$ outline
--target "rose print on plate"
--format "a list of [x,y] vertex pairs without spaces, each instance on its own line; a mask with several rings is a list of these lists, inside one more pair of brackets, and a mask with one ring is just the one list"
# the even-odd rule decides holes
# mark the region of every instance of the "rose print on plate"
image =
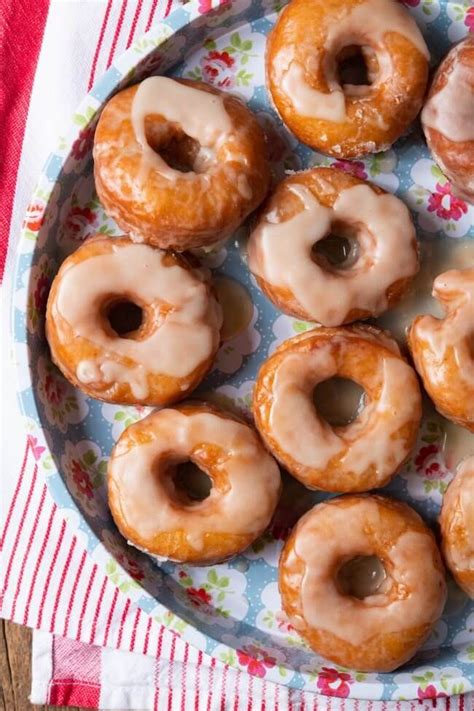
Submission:
[[441,232],[450,237],[461,237],[470,233],[474,222],[474,208],[453,194],[451,185],[436,164],[431,160],[423,158],[416,162],[411,171],[411,176],[414,183],[405,195],[406,202],[417,214],[419,227],[430,233]]
[[89,408],[86,398],[77,390],[73,388],[46,356],[39,356],[37,366],[37,392],[45,413],[48,422],[56,427],[64,434],[68,428],[69,424],[76,424],[82,421],[88,413]]
[[423,700],[436,698],[449,695],[462,693],[467,688],[469,688],[469,683],[463,679],[462,673],[460,669],[453,667],[427,667],[419,667],[416,671],[409,673],[394,674],[394,682],[398,687],[393,694],[392,699],[401,700],[406,698]]
[[179,586],[174,585],[172,589],[179,602],[185,606],[191,605],[197,615],[205,622],[213,621],[221,626],[229,628],[234,625],[234,620],[244,619],[248,610],[248,601],[245,595],[246,579],[242,573],[225,564],[209,568],[193,568],[185,566],[177,566],[172,574]]
[[214,655],[220,660],[237,667],[258,678],[281,683],[286,682],[293,676],[294,672],[287,666],[285,653],[281,650],[264,644],[259,640],[246,636],[236,638],[230,635],[224,635],[223,639],[234,649],[226,652],[218,646],[214,651]]
[[70,490],[79,508],[85,511],[92,517],[99,517],[106,520],[110,516],[106,501],[105,480],[107,468],[107,462],[97,444],[88,440],[83,440],[76,444],[66,441],[64,454],[61,458],[61,466],[67,481]]
[[407,481],[407,488],[410,495],[416,500],[431,499],[440,504],[443,496],[453,475],[445,460],[444,448],[445,436],[445,429],[438,419],[434,418],[423,423],[413,454],[410,460],[399,474]]

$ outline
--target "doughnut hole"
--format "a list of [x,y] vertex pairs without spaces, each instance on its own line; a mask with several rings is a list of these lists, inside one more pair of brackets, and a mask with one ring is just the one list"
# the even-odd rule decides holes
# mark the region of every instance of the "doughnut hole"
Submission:
[[361,250],[358,238],[360,230],[357,226],[343,223],[336,221],[331,225],[330,232],[322,239],[317,241],[312,248],[312,258],[316,264],[326,271],[335,272],[343,271],[353,268],[359,259]]
[[212,479],[207,472],[191,460],[186,460],[170,464],[167,485],[170,496],[178,505],[186,507],[192,507],[197,505],[204,501],[210,496],[213,485]]
[[317,384],[313,391],[313,402],[319,416],[323,418],[331,427],[344,427],[350,424],[359,416],[365,405],[366,398],[366,394],[363,388],[354,381],[346,378],[338,377],[333,377]]
[[344,91],[347,95],[355,95],[362,96],[369,93],[371,85],[376,81],[379,73],[379,64],[373,49],[369,46],[349,45],[340,49],[335,58],[335,77],[338,83],[343,87]]
[[344,562],[337,571],[336,576],[336,584],[342,594],[348,596],[354,597],[361,600],[372,595],[385,591],[388,576],[384,565],[380,558],[375,555],[358,555]]
[[116,336],[127,339],[139,340],[144,326],[145,316],[145,311],[143,307],[133,299],[127,297],[117,298],[106,303],[105,310],[105,317],[107,326],[113,333]]
[[210,152],[203,149],[197,141],[186,134],[179,126],[171,124],[165,124],[160,117],[147,116],[145,123],[145,131],[146,139],[150,147],[173,169],[183,173],[203,173],[208,169],[209,165]]

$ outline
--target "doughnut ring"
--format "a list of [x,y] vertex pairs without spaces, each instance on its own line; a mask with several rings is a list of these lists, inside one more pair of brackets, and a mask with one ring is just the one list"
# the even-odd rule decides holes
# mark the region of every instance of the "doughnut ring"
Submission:
[[93,155],[96,189],[107,213],[136,241],[144,241],[162,248],[180,251],[210,245],[230,235],[264,198],[269,186],[270,174],[265,155],[264,136],[256,118],[238,98],[221,92],[203,83],[155,76],[117,93],[106,105],[99,120],[95,134]]
[[[209,404],[193,402],[154,412],[125,430],[116,444],[109,461],[108,476],[109,505],[118,528],[128,541],[146,552],[176,561],[203,565],[225,560],[245,549],[260,535],[270,522],[280,494],[281,482],[278,466],[266,450],[254,429],[236,417]],[[177,464],[190,460],[206,473],[213,483],[208,497],[200,501],[193,500],[175,484]]]
[[[211,287],[181,256],[160,250],[144,244],[135,244],[126,237],[109,238],[98,235],[89,239],[64,261],[53,282],[47,305],[46,331],[53,361],[71,383],[91,397],[113,403],[163,405],[182,399],[198,385],[211,366],[219,345],[219,332],[222,320],[221,310],[211,291]],[[113,312],[125,304],[133,304],[141,316],[141,320],[128,330],[114,330]]]
[[[266,60],[267,85],[276,108],[284,122],[297,138],[314,149],[338,158],[353,158],[387,149],[405,132],[421,108],[427,82],[429,52],[416,23],[405,8],[392,0],[313,0],[292,0],[281,13],[267,41]],[[353,58],[357,51],[361,52],[367,68],[367,77],[357,84],[347,83],[341,69],[342,63]]]
[[[359,325],[332,329],[317,328],[285,341],[262,366],[258,375],[254,391],[253,407],[256,426],[270,451],[293,476],[309,488],[333,492],[360,492],[385,485],[395,474],[414,446],[421,416],[421,396],[415,372],[401,356],[395,342],[373,327]],[[354,381],[366,391],[364,407],[353,421],[343,427],[332,427],[319,414],[312,398],[314,386],[335,376]]]
[[[326,167],[318,167],[289,177],[279,184],[264,209],[248,243],[249,266],[262,290],[273,303],[284,312],[301,319],[317,322],[325,326],[338,326],[352,321],[376,316],[397,304],[405,293],[419,267],[415,230],[408,210],[402,201],[378,187],[340,170]],[[345,240],[347,247],[339,264],[331,262],[327,256],[317,251],[332,232]]]
[[474,205],[474,37],[468,36],[452,48],[441,63],[434,77],[421,117],[423,128],[427,142],[434,159],[451,182],[456,195]]
[[361,671],[390,672],[408,661],[425,640],[442,612],[446,598],[446,587],[443,565],[433,535],[417,513],[404,503],[383,496],[358,496],[335,497],[317,505],[300,519],[283,548],[279,565],[279,585],[283,607],[291,623],[317,653],[337,664]]
[[425,388],[440,414],[460,425],[474,432],[474,354],[472,348],[474,333],[474,268],[459,270],[450,270],[436,277],[433,287],[433,295],[440,303],[447,315],[443,318],[436,318],[430,315],[419,316],[413,320],[408,336],[408,344],[417,370]]
[[474,455],[460,463],[455,477],[450,483],[444,496],[440,519],[443,553],[447,565],[458,584],[470,598],[474,599]]

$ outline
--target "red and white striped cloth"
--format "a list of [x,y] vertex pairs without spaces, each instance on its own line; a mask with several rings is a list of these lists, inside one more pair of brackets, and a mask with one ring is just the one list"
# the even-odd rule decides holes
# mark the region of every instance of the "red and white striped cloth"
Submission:
[[[32,698],[33,703],[68,704],[91,708],[232,711],[304,709],[398,711],[432,708],[432,702],[362,702],[321,697],[312,693],[293,691],[232,669],[188,645],[142,612],[112,584],[87,554],[52,499],[37,467],[38,449],[32,436],[26,441],[15,398],[15,376],[5,337],[1,344],[2,380],[2,492],[0,498],[0,616],[34,628]],[[37,0],[0,0],[0,155],[1,207],[0,214],[0,276],[6,263],[2,292],[3,332],[7,331],[12,256],[22,216],[42,165],[80,99],[116,56],[155,21],[171,12],[173,0]],[[473,711],[472,695],[448,700],[438,699],[438,709],[449,711]]]

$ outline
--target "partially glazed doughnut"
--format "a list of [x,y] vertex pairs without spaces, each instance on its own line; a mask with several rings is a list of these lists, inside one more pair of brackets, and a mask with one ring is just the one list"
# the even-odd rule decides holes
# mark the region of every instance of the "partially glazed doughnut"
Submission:
[[[46,332],[53,360],[68,380],[93,398],[115,403],[165,405],[183,398],[198,385],[211,366],[219,344],[219,331],[222,320],[221,310],[211,291],[210,285],[182,257],[142,244],[135,244],[125,237],[111,238],[97,236],[88,240],[64,261],[53,282],[47,305]],[[111,326],[110,315],[116,305],[134,303],[141,311],[141,322],[135,330],[121,334]]]
[[[313,650],[337,664],[361,671],[390,672],[409,660],[427,637],[442,612],[446,598],[446,588],[443,565],[433,535],[416,512],[404,503],[379,496],[347,496],[334,498],[317,505],[300,519],[283,548],[279,566],[279,585],[283,607],[293,626],[309,643]],[[365,586],[355,576],[356,569],[370,571],[373,564],[374,584]]]
[[421,116],[424,133],[433,157],[452,184],[455,193],[461,198],[474,204],[474,36],[469,36],[452,48],[440,65],[435,75]]
[[238,98],[221,92],[203,83],[151,76],[140,84],[119,92],[106,105],[98,122],[94,142],[94,172],[97,192],[108,214],[136,241],[145,241],[162,248],[171,248],[179,251],[208,245],[230,235],[265,196],[268,189],[270,176],[265,154],[264,137],[256,118]]
[[[420,110],[427,82],[429,53],[416,23],[403,6],[393,0],[304,0],[292,0],[280,15],[267,43],[266,62],[267,83],[274,103],[283,120],[298,139],[315,149],[338,158],[351,158],[387,149],[408,127]],[[357,48],[362,51],[368,71],[368,84],[356,85],[345,83],[339,72],[339,62],[351,57]]]
[[[288,314],[328,326],[336,326],[356,320],[376,316],[399,302],[419,268],[415,230],[408,210],[402,201],[378,187],[337,169],[319,167],[288,177],[280,183],[269,200],[248,242],[249,266],[263,291],[277,307]],[[348,259],[343,264],[331,264],[326,257],[314,251],[331,232],[347,237]]]
[[442,549],[446,563],[456,581],[469,597],[474,598],[474,455],[460,463],[455,477],[450,483],[444,496],[440,519],[442,539]]
[[[281,482],[278,466],[266,450],[254,429],[236,417],[208,404],[194,402],[155,412],[125,430],[116,444],[109,461],[108,476],[109,505],[118,528],[129,542],[149,553],[176,561],[197,564],[208,564],[224,560],[242,551],[260,535],[270,522],[280,494]],[[201,502],[193,501],[176,486],[174,475],[178,464],[189,460],[195,464],[208,475],[212,482],[211,494]]]
[[474,432],[474,354],[473,350],[474,334],[474,268],[460,270],[451,270],[436,277],[433,287],[433,295],[440,303],[446,313],[445,318],[436,318],[430,315],[418,316],[412,323],[408,336],[408,342],[416,368],[422,379],[424,387],[440,413],[460,425]]
[[[271,452],[291,474],[309,488],[335,492],[360,492],[385,485],[408,456],[415,442],[421,416],[421,396],[415,372],[400,355],[397,344],[379,331],[366,325],[335,329],[317,328],[285,341],[262,366],[255,384],[253,406],[256,426]],[[365,389],[365,405],[354,420],[345,426],[332,428],[320,415],[313,401],[313,392],[316,385],[335,376],[353,381]]]

